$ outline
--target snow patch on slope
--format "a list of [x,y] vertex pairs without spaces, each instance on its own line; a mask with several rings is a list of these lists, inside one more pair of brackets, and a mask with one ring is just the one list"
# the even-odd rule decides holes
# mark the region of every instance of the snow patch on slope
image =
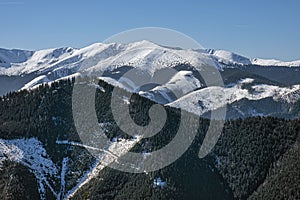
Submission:
[[4,160],[8,160],[19,163],[29,168],[34,174],[38,181],[39,191],[42,200],[46,198],[46,185],[51,190],[55,197],[57,197],[57,193],[53,190],[52,184],[48,178],[53,177],[58,178],[58,173],[59,169],[52,161],[47,154],[45,149],[43,147],[42,143],[35,138],[29,138],[31,139],[26,139],[6,140],[0,139],[0,168]]
[[[86,149],[97,150],[99,153],[98,157],[96,161],[87,172],[85,172],[84,176],[79,179],[76,186],[69,191],[66,191],[66,184],[65,177],[69,169],[68,164],[70,158],[66,157],[62,160],[62,166],[60,167],[56,166],[47,154],[41,142],[35,138],[26,139],[6,140],[0,139],[0,171],[4,161],[7,160],[19,163],[29,168],[31,172],[33,172],[38,182],[38,188],[41,199],[46,199],[46,188],[50,189],[56,199],[62,199],[69,198],[75,194],[83,185],[87,184],[90,180],[98,175],[100,171],[113,162],[118,162],[118,158],[130,151],[130,150],[141,138],[137,137],[131,140],[122,139],[120,138],[114,141],[109,141],[108,139],[107,145],[104,149],[100,149],[81,144],[76,142],[68,141],[58,141],[55,143],[59,144],[82,147]],[[60,186],[59,191],[55,191],[54,186],[58,184],[52,181],[52,178],[60,180]]]
[[[114,141],[109,141],[107,145],[106,149],[97,149],[101,152],[95,162],[92,166],[78,182],[78,183],[74,188],[67,192],[66,197],[68,199],[74,196],[77,191],[89,182],[98,175],[101,170],[102,170],[110,164],[114,162],[118,162],[118,157],[120,157],[129,152],[132,147],[139,142],[141,138],[137,137],[134,139],[130,140],[122,139],[118,139]],[[80,144],[74,142],[68,141],[57,141],[57,144],[61,144],[66,142],[70,144],[71,145],[79,145],[80,147]],[[84,146],[86,148],[94,150],[96,149],[94,147]]]

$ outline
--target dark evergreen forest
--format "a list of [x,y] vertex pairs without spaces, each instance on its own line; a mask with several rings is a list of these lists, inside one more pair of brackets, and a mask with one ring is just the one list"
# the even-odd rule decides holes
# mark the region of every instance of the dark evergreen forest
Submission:
[[[300,157],[299,145],[300,119],[290,120],[271,117],[256,117],[226,121],[222,134],[212,152],[203,159],[198,159],[198,153],[210,121],[191,114],[185,122],[186,130],[197,127],[198,132],[192,144],[182,157],[172,164],[155,172],[139,174],[132,174],[118,171],[107,167],[74,195],[73,199],[249,199],[300,199],[299,155]],[[86,149],[67,145],[57,145],[56,140],[80,141],[74,124],[72,112],[72,93],[75,79],[70,79],[39,86],[38,88],[29,91],[25,90],[8,94],[0,98],[0,138],[7,139],[30,138],[34,137],[40,140],[53,161],[60,167],[64,157],[70,157],[70,168],[71,172],[66,175],[66,190],[72,189],[84,171],[88,169],[95,159]],[[7,161],[0,172],[0,199],[39,199],[36,179],[30,170],[20,164]],[[141,140],[131,151],[137,152],[152,151],[160,148],[169,143],[176,134],[183,110],[166,106],[167,121],[163,129],[156,135],[150,138]],[[119,129],[115,122],[110,109],[111,95],[114,87],[101,80],[95,79],[103,90],[98,88],[96,92],[96,110],[99,123],[107,124],[106,135],[111,139],[115,137],[124,138],[132,138]],[[155,103],[137,94],[132,94],[129,106],[131,116],[137,124],[144,125],[148,124],[150,120],[148,114],[149,108]],[[154,187],[153,180],[157,177],[162,177],[168,184],[164,187]],[[92,80],[86,78],[79,78],[78,82],[87,83]],[[295,114],[300,112],[299,102],[294,108]],[[48,189],[47,199],[55,198]],[[57,178],[53,178],[53,184],[61,182]],[[10,176],[14,177],[12,182],[8,180]],[[127,95],[126,91],[121,91]]]

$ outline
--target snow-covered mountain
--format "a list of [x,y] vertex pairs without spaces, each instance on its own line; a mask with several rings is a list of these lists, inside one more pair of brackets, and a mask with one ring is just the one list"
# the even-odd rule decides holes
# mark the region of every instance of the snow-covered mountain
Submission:
[[[274,60],[252,59],[233,53],[221,50],[199,50],[170,48],[147,41],[141,41],[127,44],[112,43],[108,44],[98,43],[80,49],[68,48],[51,49],[36,51],[10,50],[0,49],[0,95],[21,89],[30,89],[40,84],[80,75],[82,71],[91,75],[97,75],[101,71],[102,79],[112,84],[140,94],[156,102],[182,108],[198,114],[202,114],[210,110],[219,108],[222,104],[215,102],[208,103],[207,94],[222,89],[227,95],[223,104],[231,104],[246,99],[251,101],[272,98],[277,102],[286,102],[291,104],[299,99],[299,85],[300,61],[284,62]],[[179,72],[166,75],[161,85],[152,85],[145,88],[136,87],[136,82],[121,77],[132,68],[155,79],[166,69],[175,69]],[[212,66],[219,70],[227,87],[223,88],[212,87],[204,88],[205,84],[197,72],[203,70],[204,65]],[[242,89],[242,80],[251,80],[251,86]],[[199,101],[203,101],[203,108],[199,108]],[[286,100],[288,94],[293,94],[288,96],[290,99]]]
[[[112,44],[96,43],[81,49],[76,49],[68,47],[64,48],[50,49],[36,51],[0,49],[0,75],[5,75],[12,76],[29,74],[35,72],[39,74],[65,68],[65,69],[88,68],[92,70],[99,70],[104,68],[120,66],[131,66],[141,68],[152,72],[156,71],[160,67],[169,67],[177,64],[188,63],[194,66],[198,66],[202,64],[206,64],[221,68],[225,67],[221,64],[232,65],[253,65],[274,66],[299,67],[300,61],[284,62],[276,60],[250,59],[228,51],[210,49],[206,50],[176,49],[158,45],[148,41],[141,41],[127,44],[110,43]],[[148,68],[151,63],[151,69]]]

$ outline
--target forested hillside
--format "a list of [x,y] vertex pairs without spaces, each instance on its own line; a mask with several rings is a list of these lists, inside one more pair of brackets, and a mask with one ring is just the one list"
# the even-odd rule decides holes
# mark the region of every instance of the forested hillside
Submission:
[[[257,117],[227,121],[217,144],[211,153],[203,159],[198,158],[199,149],[209,124],[209,120],[200,118],[190,113],[189,118],[184,125],[187,131],[191,128],[198,128],[198,133],[192,144],[182,157],[172,164],[155,172],[136,174],[125,173],[106,167],[81,186],[77,187],[89,170],[93,168],[97,159],[86,149],[79,145],[61,144],[57,141],[64,141],[81,142],[74,125],[72,113],[72,91],[75,80],[71,79],[44,85],[30,91],[26,90],[9,94],[0,98],[0,152],[4,150],[0,155],[0,175],[0,199],[7,199],[32,199],[38,196],[50,199],[56,199],[70,197],[76,199],[200,199],[244,199],[251,198],[260,199],[286,197],[284,193],[276,193],[277,188],[285,188],[292,199],[299,199],[299,184],[300,180],[297,172],[299,168],[297,156],[300,127],[300,120],[289,120],[271,117]],[[34,168],[24,158],[16,161],[4,149],[16,144],[15,139],[34,138],[41,142],[41,147],[48,153],[41,157],[52,161],[55,168],[52,173],[41,173],[36,171],[44,166]],[[115,138],[132,140],[132,137],[120,130],[114,121],[110,107],[110,98],[114,87],[100,80],[96,95],[96,109],[99,123],[105,127],[107,136],[112,140]],[[186,111],[166,106],[167,116],[167,121],[163,129],[157,135],[140,141],[130,150],[136,152],[149,152],[159,149],[170,142],[176,134],[180,120],[181,113]],[[131,116],[137,124],[145,125],[149,122],[148,109],[155,103],[134,93],[129,101],[129,107]],[[78,82],[89,83],[89,79],[81,78]],[[299,113],[299,107],[295,106],[293,112]],[[46,188],[44,193],[41,184]],[[157,180],[161,180],[161,184],[157,184]],[[14,177],[12,182],[8,177]]]

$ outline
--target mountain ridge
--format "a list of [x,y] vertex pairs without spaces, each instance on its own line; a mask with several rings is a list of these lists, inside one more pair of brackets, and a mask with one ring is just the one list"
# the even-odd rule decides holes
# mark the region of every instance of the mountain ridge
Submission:
[[[100,78],[113,85],[121,87],[131,92],[135,92],[156,102],[182,108],[201,115],[226,105],[236,105],[230,110],[237,117],[264,115],[277,115],[279,111],[274,108],[267,110],[263,109],[265,99],[270,99],[273,105],[281,104],[284,108],[285,112],[297,102],[300,98],[299,80],[300,70],[296,67],[272,66],[262,66],[252,63],[251,59],[223,50],[204,49],[196,50],[164,47],[146,40],[126,44],[114,43],[96,43],[80,49],[66,48],[49,49],[36,51],[8,50],[0,49],[0,67],[0,96],[12,91],[35,89],[40,85],[86,74],[94,76],[101,76]],[[222,102],[211,103],[210,99],[204,99],[209,96],[200,93],[216,93],[216,88],[212,87],[205,88],[206,84],[201,74],[207,65],[216,68],[220,72],[226,88],[219,88],[233,95]],[[145,74],[153,80],[160,80],[160,84],[151,84],[146,87],[139,87],[138,81],[145,77],[138,77],[134,80],[130,80],[124,75],[132,69],[136,70],[138,74]],[[248,100],[262,102],[249,110],[246,105]],[[201,111],[204,102],[208,103],[205,112]],[[251,80],[251,82],[240,84],[241,80]],[[188,98],[190,104],[185,104]]]
[[[142,41],[126,44],[116,43],[97,43],[78,49],[70,47],[53,48],[35,51],[15,49],[6,49],[0,48],[0,75],[19,75],[41,70],[42,70],[44,65],[52,65],[59,62],[70,59],[75,56],[89,57],[96,53],[107,53],[109,57],[115,56],[115,53],[121,53],[125,51],[136,51],[136,49],[160,49],[166,51],[173,51],[172,53],[176,54],[176,51],[180,53],[192,54],[196,56],[200,56],[201,59],[212,59],[220,63],[228,65],[250,65],[292,67],[300,67],[300,60],[286,62],[278,60],[272,59],[248,58],[232,52],[223,50],[213,49],[194,50],[190,49],[184,49],[162,46],[149,41],[144,40]],[[13,70],[8,70],[12,68],[16,68]],[[207,64],[211,64],[214,62],[206,63]],[[46,60],[46,63],[42,62]],[[101,52],[106,51],[108,52]]]

